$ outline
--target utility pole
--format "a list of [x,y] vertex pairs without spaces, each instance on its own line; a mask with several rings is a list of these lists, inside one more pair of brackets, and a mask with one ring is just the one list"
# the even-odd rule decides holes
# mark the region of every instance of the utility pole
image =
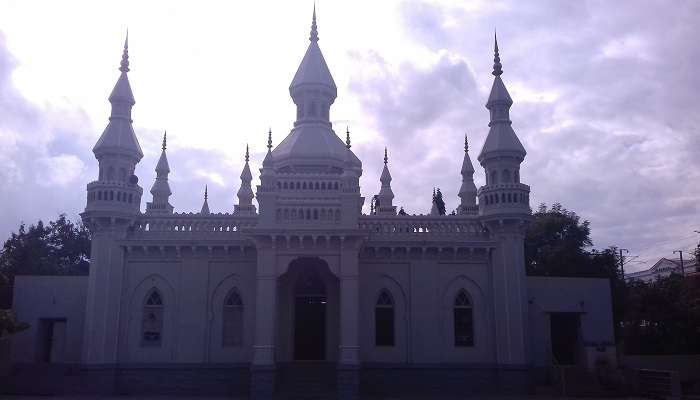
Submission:
[[685,277],[684,268],[683,251],[681,250],[677,250],[672,252],[675,254],[675,253],[679,253],[680,255],[680,263],[682,276]]
[[625,275],[624,266],[624,260],[623,251],[627,253],[629,253],[629,251],[628,249],[620,248],[619,251],[620,264],[622,276],[623,280],[624,280]]

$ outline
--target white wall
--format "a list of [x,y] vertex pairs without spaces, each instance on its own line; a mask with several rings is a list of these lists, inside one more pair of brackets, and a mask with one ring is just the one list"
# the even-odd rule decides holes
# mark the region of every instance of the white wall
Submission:
[[11,352],[13,361],[27,363],[37,362],[40,356],[38,352],[40,341],[38,334],[41,318],[59,319],[64,318],[66,322],[65,352],[62,358],[68,363],[77,363],[81,361],[87,288],[87,276],[16,276],[13,297],[14,309],[19,320],[30,324],[30,328],[13,336],[12,348]]
[[[493,312],[491,304],[490,272],[485,263],[458,261],[443,261],[427,259],[408,260],[365,260],[360,263],[360,338],[362,360],[368,362],[415,363],[494,363],[493,326]],[[475,338],[475,347],[454,347],[453,326],[453,302],[460,289],[465,289],[469,294],[473,303]],[[380,347],[375,345],[375,329],[374,310],[378,295],[382,289],[388,289],[395,301],[395,347]]]
[[[597,352],[614,364],[615,344],[610,284],[608,279],[593,278],[527,277],[530,318],[532,358],[535,366],[550,366],[551,341],[549,312],[562,312],[581,313],[581,338],[586,364],[595,363]],[[605,344],[605,349],[601,352],[595,345]]]
[[[255,316],[255,260],[241,254],[232,257],[212,255],[205,252],[184,255],[178,258],[175,254],[161,256],[131,255],[127,258],[122,306],[120,334],[120,360],[127,363],[215,363],[248,362],[251,356]],[[141,337],[143,305],[147,293],[154,287],[162,293],[164,305],[164,323],[161,346],[142,346]],[[222,347],[222,314],[225,297],[235,287],[241,297],[244,308],[243,345],[234,347]]]

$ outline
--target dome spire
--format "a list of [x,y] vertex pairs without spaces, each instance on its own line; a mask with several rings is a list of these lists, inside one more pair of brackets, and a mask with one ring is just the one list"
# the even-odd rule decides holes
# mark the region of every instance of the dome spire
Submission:
[[492,74],[495,76],[499,76],[503,73],[502,66],[501,62],[500,61],[498,45],[496,32],[494,29],[494,61],[493,70]]
[[267,145],[268,151],[271,151],[272,147],[272,141],[271,130],[271,126],[268,131],[268,138]]
[[384,154],[384,164],[387,165],[388,163],[388,157],[387,148],[385,145]]
[[128,72],[130,70],[129,67],[128,43],[128,29],[127,29],[123,52],[119,70],[124,73]]
[[351,144],[349,128],[350,127],[346,126],[346,148],[349,149],[351,148]]
[[316,15],[315,4],[314,2],[313,11],[312,22],[309,40],[313,42],[318,42],[319,39],[318,34],[316,19]]
[[164,151],[166,150],[167,136],[167,131],[164,131],[164,134],[162,144],[162,150]]

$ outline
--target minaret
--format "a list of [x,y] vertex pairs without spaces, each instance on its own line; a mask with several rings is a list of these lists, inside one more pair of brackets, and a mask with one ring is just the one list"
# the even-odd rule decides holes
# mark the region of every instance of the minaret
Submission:
[[209,215],[210,211],[208,203],[208,185],[205,185],[204,197],[204,201],[202,207],[200,211],[200,214],[205,215]]
[[476,214],[478,210],[476,204],[477,189],[474,182],[473,176],[475,171],[468,152],[468,141],[467,136],[465,133],[464,152],[464,157],[461,170],[462,182],[458,195],[460,198],[460,205],[458,208],[458,214]]
[[81,217],[91,234],[91,255],[86,298],[84,335],[82,349],[82,365],[118,365],[119,343],[114,333],[120,331],[120,308],[115,306],[115,302],[124,292],[123,286],[127,254],[121,243],[128,238],[141,215],[140,209],[142,190],[134,173],[135,168],[143,155],[132,126],[131,110],[135,102],[128,78],[129,67],[128,40],[127,34],[119,70],[120,75],[109,97],[111,112],[108,124],[93,149],[99,168],[98,179],[87,185],[87,204]]
[[387,149],[385,146],[384,157],[384,167],[380,179],[381,185],[381,189],[378,195],[379,206],[377,212],[380,215],[396,215],[396,207],[392,204],[394,196],[391,186],[392,178],[388,168],[388,158]]
[[166,153],[167,139],[167,132],[165,132],[163,137],[162,150],[159,160],[155,169],[156,173],[156,179],[150,191],[153,197],[152,202],[147,203],[146,212],[150,214],[163,213],[171,214],[173,211],[173,206],[169,204],[169,198],[172,193],[168,181],[168,175],[170,171]]
[[486,174],[486,184],[478,190],[479,219],[488,231],[489,237],[496,245],[489,253],[490,267],[498,271],[492,283],[492,291],[494,298],[501,299],[493,304],[495,315],[509,315],[509,318],[497,319],[494,325],[496,341],[495,352],[496,363],[505,368],[512,366],[530,364],[528,310],[527,285],[525,269],[524,241],[527,225],[532,218],[529,206],[529,186],[521,183],[519,176],[520,166],[527,153],[512,128],[509,116],[509,110],[513,102],[501,78],[503,72],[496,39],[494,37],[494,65],[493,69],[494,81],[486,107],[490,113],[489,132],[478,158]]
[[144,157],[132,126],[131,110],[135,102],[127,74],[129,70],[128,39],[127,35],[119,68],[120,76],[109,98],[111,105],[111,113],[108,124],[92,150],[99,164],[99,171],[98,180],[88,185],[88,191],[86,211],[112,211],[120,213],[136,214],[140,213],[140,204],[142,189],[137,185],[138,180],[134,174],[135,166]]
[[[249,148],[246,144],[245,162],[243,170],[240,176],[241,184],[237,194],[239,202],[234,207],[234,214],[238,214],[255,215],[256,209],[252,202],[254,195],[251,185],[252,179],[252,175],[249,166]],[[270,146],[271,149],[271,138],[269,138]]]
[[494,81],[486,107],[490,113],[489,132],[478,158],[485,171],[486,177],[486,185],[479,190],[479,209],[481,215],[530,214],[529,203],[529,187],[520,183],[520,165],[526,156],[526,151],[512,128],[509,116],[509,110],[513,102],[501,78],[503,72],[500,60],[497,40],[495,38],[494,47],[494,65],[493,69]]

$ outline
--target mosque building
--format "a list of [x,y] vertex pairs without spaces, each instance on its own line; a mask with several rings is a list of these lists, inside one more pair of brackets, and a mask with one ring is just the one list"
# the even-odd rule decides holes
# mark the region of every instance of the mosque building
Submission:
[[349,131],[341,138],[334,130],[329,116],[338,90],[319,46],[319,35],[314,11],[309,44],[288,89],[297,111],[291,131],[276,145],[268,132],[266,152],[255,188],[247,149],[235,206],[227,213],[211,213],[206,194],[200,212],[176,212],[171,204],[170,172],[165,135],[149,196],[142,212],[143,180],[133,174],[143,155],[130,115],[135,102],[129,81],[128,38],[124,48],[117,82],[109,97],[111,112],[108,125],[93,148],[100,170],[96,180],[87,184],[86,205],[81,217],[93,236],[89,277],[18,277],[14,295],[18,317],[31,323],[33,328],[16,336],[13,347],[18,389],[22,384],[21,371],[43,363],[71,366],[53,378],[56,392],[247,394],[258,400],[293,393],[331,393],[341,399],[357,398],[360,394],[509,392],[524,393],[554,365],[570,362],[591,369],[601,358],[615,363],[609,282],[598,279],[526,277],[523,237],[531,220],[530,186],[522,181],[526,151],[512,127],[509,112],[513,102],[505,85],[497,41],[494,48],[493,83],[486,105],[490,116],[487,136],[476,159],[486,177],[484,185],[477,189],[468,143],[451,157],[463,157],[458,207],[454,215],[399,215],[393,201],[390,151],[386,152],[374,212],[363,215],[365,200],[358,185],[364,166],[352,149]]

